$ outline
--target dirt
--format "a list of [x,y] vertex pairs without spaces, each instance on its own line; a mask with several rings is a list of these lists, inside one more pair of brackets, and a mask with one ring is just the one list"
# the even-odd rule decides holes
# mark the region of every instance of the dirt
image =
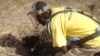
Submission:
[[[30,15],[27,14],[32,11],[32,4],[36,1],[38,0],[0,0],[0,56],[29,56],[23,47],[22,43],[23,45],[22,38],[23,38],[27,36],[37,35],[41,33],[44,28],[42,25],[38,24],[38,22],[36,21],[34,16]],[[78,8],[82,10],[86,11],[99,19],[100,18],[99,14],[100,16],[100,0],[42,0],[46,2],[53,7],[64,6],[68,6]]]

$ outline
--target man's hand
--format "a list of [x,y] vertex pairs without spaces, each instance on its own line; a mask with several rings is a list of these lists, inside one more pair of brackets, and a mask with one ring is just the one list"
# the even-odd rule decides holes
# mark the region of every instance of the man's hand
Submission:
[[61,46],[63,47],[55,47],[55,49],[64,53],[68,52],[67,51],[67,47],[65,46]]
[[40,41],[43,41],[40,43],[52,42],[51,40],[52,39],[47,36],[45,31],[43,31],[40,37]]
[[67,52],[67,48],[68,47],[64,46],[62,48],[61,46],[61,51],[65,54]]
[[55,56],[64,56],[66,55],[62,52],[60,51],[56,53]]
[[58,48],[57,46],[56,49],[57,50],[59,51],[56,53],[55,52],[55,56],[64,56],[65,55],[67,51],[67,47],[65,46]]
[[45,43],[47,41],[48,37],[44,34],[43,33],[40,37],[40,39],[42,42],[40,43]]

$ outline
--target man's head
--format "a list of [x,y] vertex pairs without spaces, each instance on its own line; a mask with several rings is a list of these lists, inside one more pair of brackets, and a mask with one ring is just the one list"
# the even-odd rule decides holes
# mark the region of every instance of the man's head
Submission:
[[34,4],[33,5],[33,10],[35,14],[37,17],[37,19],[39,22],[40,23],[43,25],[45,25],[46,20],[49,19],[50,15],[51,15],[51,11],[49,6],[44,2],[43,1],[39,1]]

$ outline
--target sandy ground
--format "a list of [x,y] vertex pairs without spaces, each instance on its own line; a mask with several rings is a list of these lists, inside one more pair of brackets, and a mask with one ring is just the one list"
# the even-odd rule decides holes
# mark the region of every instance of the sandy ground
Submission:
[[[22,46],[21,39],[25,37],[25,36],[29,36],[33,35],[40,34],[43,29],[43,26],[39,24],[38,23],[34,18],[34,16],[30,15],[27,14],[32,11],[32,7],[31,9],[33,3],[38,0],[0,0],[0,56],[27,56],[27,54],[24,50]],[[61,6],[68,6],[78,8],[82,10],[86,11],[95,16],[98,18],[100,18],[100,0],[42,0],[48,3],[50,5],[54,7]]]

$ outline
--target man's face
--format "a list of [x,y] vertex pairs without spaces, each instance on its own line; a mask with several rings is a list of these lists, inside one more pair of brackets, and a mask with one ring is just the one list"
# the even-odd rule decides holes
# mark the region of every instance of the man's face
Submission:
[[43,25],[47,24],[45,23],[45,19],[41,18],[42,17],[38,15],[37,18],[38,22]]
[[46,23],[46,20],[49,19],[50,15],[50,11],[49,10],[39,15],[38,21],[43,25],[47,24]]

